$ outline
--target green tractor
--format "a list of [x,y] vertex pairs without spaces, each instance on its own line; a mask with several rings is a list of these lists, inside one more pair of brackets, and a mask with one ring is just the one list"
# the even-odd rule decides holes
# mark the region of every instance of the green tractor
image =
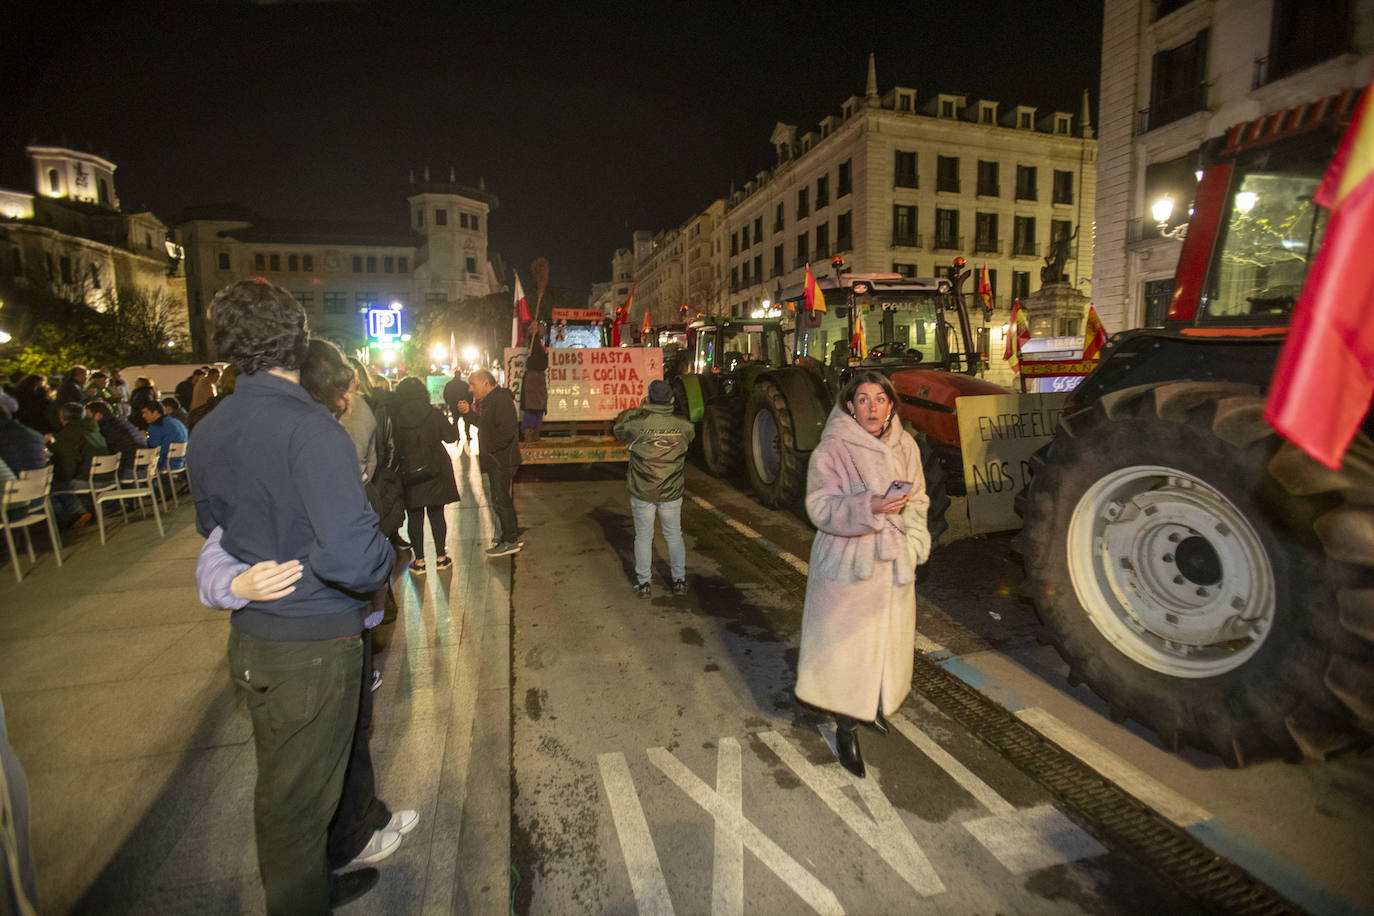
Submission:
[[676,372],[672,378],[677,413],[696,423],[699,431],[694,444],[709,472],[720,479],[739,473],[742,458],[741,433],[745,404],[757,378],[763,373],[785,366],[787,361],[780,319],[697,318],[688,325],[686,348],[679,353]]

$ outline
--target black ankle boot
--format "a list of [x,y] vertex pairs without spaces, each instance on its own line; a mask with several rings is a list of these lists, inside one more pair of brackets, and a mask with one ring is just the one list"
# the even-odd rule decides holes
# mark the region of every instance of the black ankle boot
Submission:
[[845,768],[858,778],[865,778],[866,772],[859,744],[856,720],[845,716],[836,715],[836,746],[838,759]]
[[873,721],[862,723],[866,726],[877,733],[885,737],[889,734],[889,725],[882,713],[881,708],[879,708]]

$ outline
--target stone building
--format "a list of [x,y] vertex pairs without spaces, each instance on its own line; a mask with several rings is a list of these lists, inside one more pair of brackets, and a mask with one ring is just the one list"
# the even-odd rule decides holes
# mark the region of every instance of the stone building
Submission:
[[[927,276],[946,275],[954,258],[962,255],[974,269],[986,265],[1000,317],[994,318],[987,343],[1000,356],[1003,324],[1013,297],[1025,297],[1040,286],[1041,269],[1053,238],[1071,238],[1066,271],[1070,285],[1086,284],[1092,270],[1097,148],[1085,105],[1075,124],[1074,114],[945,93],[922,97],[915,89],[897,86],[880,95],[871,54],[866,89],[809,129],[778,122],[770,137],[776,161],[726,197],[710,220],[712,273],[691,275],[709,314],[750,315],[778,290],[800,284],[808,261],[818,276],[828,275],[832,256],[843,256],[849,271]],[[666,258],[676,256],[682,229],[661,233]],[[672,282],[673,273],[652,270],[656,258],[637,263],[637,277],[656,275]],[[1076,316],[1054,333],[1081,334],[1082,316]]]
[[123,212],[114,182],[115,164],[92,153],[60,147],[31,145],[25,148],[34,172],[34,192],[0,190],[0,274],[18,287],[39,289],[104,310],[117,290],[136,289],[148,294],[168,297],[168,307],[183,315],[188,302],[180,249],[170,238],[167,225],[150,212]]
[[1234,125],[1368,83],[1374,64],[1374,0],[1333,0],[1317,5],[1301,0],[1105,0],[1103,31],[1096,248],[1092,271],[1091,297],[1107,331],[1162,324],[1168,312],[1181,241],[1196,188],[1200,145]]
[[178,216],[178,230],[185,249],[193,332],[204,344],[208,306],[217,291],[235,280],[258,275],[291,291],[305,307],[312,332],[329,339],[351,354],[366,341],[365,312],[371,307],[389,307],[396,302],[413,320],[425,311],[467,298],[484,296],[501,288],[488,249],[488,221],[499,200],[481,184],[472,188],[458,183],[452,169],[448,181],[432,181],[427,168],[419,182],[412,173],[407,218],[388,222],[310,220],[263,217],[231,204],[189,208]]

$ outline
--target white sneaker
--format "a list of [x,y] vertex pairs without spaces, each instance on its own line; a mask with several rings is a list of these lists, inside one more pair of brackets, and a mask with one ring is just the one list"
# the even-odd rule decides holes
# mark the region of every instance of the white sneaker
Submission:
[[340,871],[358,866],[370,865],[387,858],[397,850],[402,840],[402,834],[398,831],[388,829],[376,830],[368,843],[353,860]]
[[383,830],[388,831],[394,831],[402,835],[410,833],[418,824],[420,818],[418,812],[413,810],[402,810],[394,812],[389,822]]

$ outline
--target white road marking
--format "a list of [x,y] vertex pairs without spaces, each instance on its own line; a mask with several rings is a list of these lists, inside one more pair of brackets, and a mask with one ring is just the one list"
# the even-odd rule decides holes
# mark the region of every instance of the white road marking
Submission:
[[665,881],[642,808],[640,804],[626,760],[622,752],[598,755],[598,763],[639,913],[671,915],[674,911]]
[[[854,780],[836,764],[822,768],[813,766],[790,744],[776,732],[768,731],[757,735],[774,753],[862,839],[876,852],[918,893],[925,896],[943,893],[946,889],[931,864],[886,798],[877,787],[876,780]],[[846,784],[855,786],[872,816],[865,815],[840,789]]]
[[963,822],[964,828],[1009,871],[1017,874],[1104,854],[1106,849],[1051,805],[1045,804],[1019,810],[964,766],[904,715],[900,713],[889,720],[897,730],[990,812],[992,816]]
[[757,542],[770,551],[804,577],[809,575],[809,563],[777,545],[749,526],[733,518],[707,501],[692,494],[689,499],[698,506],[715,515],[730,528]]
[[[738,833],[717,829],[714,833],[712,916],[743,916],[743,843]],[[717,762],[716,791],[723,802],[742,818],[742,771],[740,746],[736,738],[724,737],[718,743]]]
[[1044,710],[1033,707],[1016,711],[1017,717],[1051,741],[1089,766],[1130,794],[1180,827],[1188,827],[1213,818],[1212,814],[1130,764]]
[[716,831],[728,831],[739,837],[745,847],[786,884],[815,912],[823,914],[843,914],[843,910],[833,893],[742,814],[740,810],[710,788],[665,748],[660,747],[647,750],[650,760],[687,795],[714,818]]

